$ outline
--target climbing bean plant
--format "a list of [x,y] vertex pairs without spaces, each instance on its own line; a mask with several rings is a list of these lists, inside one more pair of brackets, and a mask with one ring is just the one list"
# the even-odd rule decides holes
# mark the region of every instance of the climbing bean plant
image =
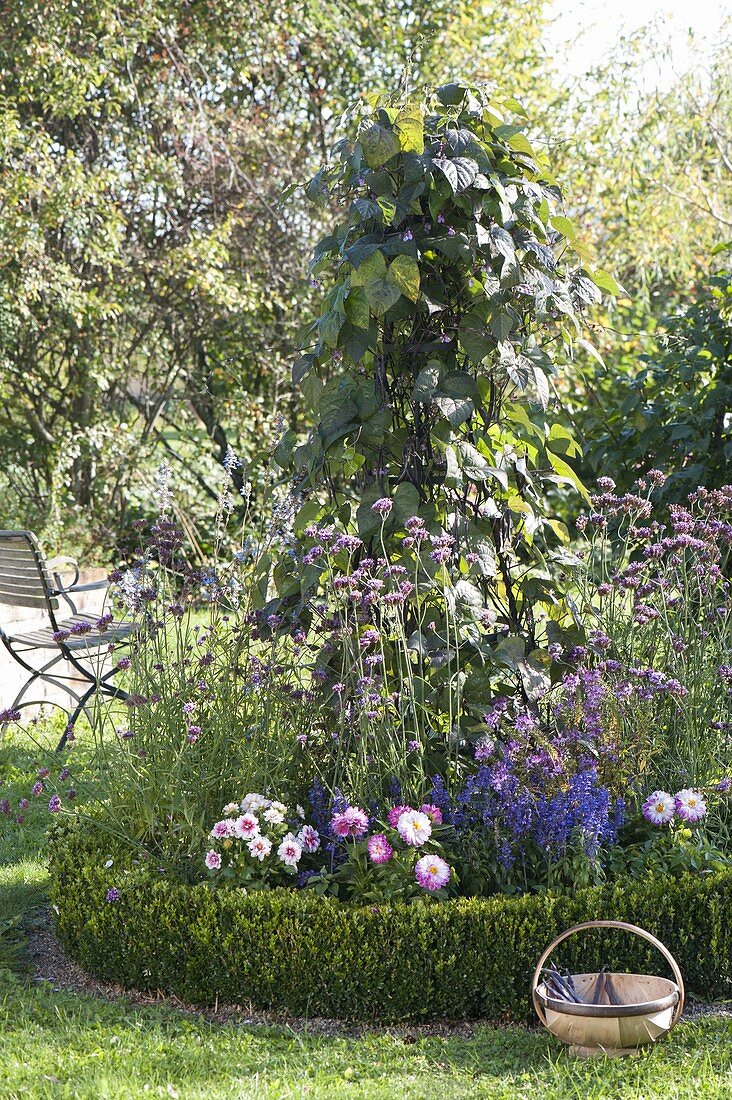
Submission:
[[[308,332],[293,374],[313,412],[314,428],[302,444],[288,431],[274,456],[283,467],[289,464],[305,503],[294,526],[301,532],[321,518],[358,533],[365,555],[379,554],[398,562],[412,542],[405,524],[416,515],[432,534],[449,533],[452,552],[424,566],[440,584],[459,621],[457,648],[470,648],[466,675],[483,699],[511,674],[525,696],[537,695],[546,682],[546,640],[567,615],[557,576],[573,564],[566,527],[551,515],[550,500],[559,485],[584,493],[571,462],[581,451],[567,429],[552,421],[555,375],[585,338],[582,314],[615,286],[610,275],[591,268],[570,220],[561,213],[561,195],[546,155],[526,135],[527,116],[519,103],[488,88],[448,83],[423,100],[362,104],[349,113],[331,159],[306,186],[312,201],[336,210],[336,224],[315,248],[310,274],[323,288],[322,311]],[[303,606],[322,578],[321,564],[312,554],[299,578],[294,576],[291,559],[279,566],[279,596]],[[449,664],[453,649],[442,640],[440,652]],[[373,506],[388,498],[390,510]]]

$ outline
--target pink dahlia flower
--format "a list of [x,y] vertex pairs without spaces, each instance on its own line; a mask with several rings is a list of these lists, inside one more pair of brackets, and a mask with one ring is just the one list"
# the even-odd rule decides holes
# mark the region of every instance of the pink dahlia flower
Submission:
[[310,825],[304,825],[301,829],[298,835],[298,841],[306,852],[312,853],[318,850],[320,846],[320,836],[317,830]]
[[258,835],[251,839],[248,843],[248,847],[250,854],[261,862],[269,855],[272,849],[272,842],[264,836]]
[[282,862],[291,867],[296,867],[302,855],[303,848],[293,834],[288,834],[284,838],[278,848],[277,854]]
[[387,820],[389,825],[393,828],[397,828],[398,821],[402,814],[409,812],[413,812],[413,808],[408,805],[396,805],[389,811]]
[[205,860],[206,867],[210,870],[216,870],[220,869],[222,861],[221,855],[216,850],[210,850],[206,853]]
[[420,812],[428,816],[434,825],[439,825],[443,823],[443,817],[441,809],[433,804],[422,804],[420,807]]
[[238,817],[234,823],[234,835],[240,839],[249,840],[259,834],[260,830],[258,821],[255,815],[250,813],[246,813]]
[[331,823],[331,830],[340,838],[352,837],[361,838],[367,831],[369,824],[368,815],[361,809],[357,807],[348,807],[344,812],[334,814]]
[[445,860],[435,855],[426,855],[417,861],[415,868],[415,878],[419,885],[428,890],[435,891],[447,885],[451,876],[451,869]]
[[369,857],[372,862],[376,864],[382,864],[388,862],[393,854],[393,849],[384,834],[374,834],[367,840],[367,848]]

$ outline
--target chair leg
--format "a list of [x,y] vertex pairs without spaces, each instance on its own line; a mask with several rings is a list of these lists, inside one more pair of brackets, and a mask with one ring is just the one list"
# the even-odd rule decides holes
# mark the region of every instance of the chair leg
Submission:
[[117,672],[114,668],[98,680],[94,682],[88,690],[81,696],[75,709],[70,717],[65,730],[56,748],[56,752],[63,751],[72,733],[75,724],[82,711],[86,711],[86,703],[95,693],[100,692],[112,698],[129,699],[129,693],[106,682],[112,676]]
[[76,721],[83,710],[87,701],[98,689],[98,685],[95,682],[80,698],[75,709],[70,716],[63,734],[56,748],[56,752],[63,751],[72,732]]
[[[39,679],[54,683],[54,678],[46,676],[47,671],[61,660],[61,656],[56,656],[39,669],[33,668],[15,654],[11,647],[6,645],[6,647],[19,664],[32,674],[24,683],[11,705],[8,709],[12,711],[24,706],[34,705],[33,701],[22,702],[30,687]],[[0,737],[4,737],[9,723],[3,723],[0,727]],[[77,699],[76,693],[70,692]]]
[[59,662],[62,658],[59,656],[55,656],[41,668],[33,671],[33,675],[27,680],[21,689],[10,709],[16,709],[29,688],[37,679],[46,680],[53,682],[54,677],[46,677],[46,672]]
[[[11,709],[16,709],[32,684],[39,680],[52,684],[66,693],[77,703],[69,718],[64,732],[57,746],[57,752],[62,751],[72,734],[75,723],[91,697],[98,692],[113,698],[125,699],[129,697],[128,693],[108,682],[116,673],[118,669],[112,668],[100,677],[98,670],[90,671],[63,645],[59,646],[60,651],[52,659],[39,669],[32,667],[20,654],[14,650],[8,638],[0,630],[0,639],[15,661],[30,674],[17,696]],[[82,694],[78,694],[66,683],[61,682],[55,676],[49,675],[48,671],[61,660],[65,660],[73,666],[89,686]],[[0,736],[4,735],[7,726],[5,722],[0,729]],[[61,706],[47,699],[48,705]],[[74,680],[73,676],[63,678]],[[22,705],[31,705],[29,701]]]

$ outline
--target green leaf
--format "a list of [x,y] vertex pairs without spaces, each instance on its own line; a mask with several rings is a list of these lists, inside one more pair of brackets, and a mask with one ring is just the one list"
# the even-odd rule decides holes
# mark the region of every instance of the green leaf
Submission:
[[534,157],[534,150],[526,135],[522,133],[517,133],[508,138],[508,143],[514,151],[525,154]]
[[549,383],[546,375],[540,367],[533,365],[533,374],[540,405],[544,411],[548,408],[550,393]]
[[448,83],[439,87],[436,92],[438,100],[445,106],[457,106],[463,101],[467,93],[467,89],[464,85],[457,83]]
[[354,363],[358,363],[366,353],[368,349],[376,346],[378,336],[375,326],[375,322],[370,323],[368,329],[353,326],[350,322],[342,327],[340,335],[341,345],[347,355]]
[[478,391],[476,382],[472,375],[464,371],[453,371],[444,378],[441,387],[441,392],[448,396],[457,398],[468,397],[476,401],[478,400]]
[[459,330],[459,341],[472,363],[477,366],[495,349],[495,340],[486,326],[483,315],[475,310],[470,310],[462,319]]
[[304,528],[318,519],[322,505],[319,501],[314,500],[310,500],[305,502],[296,515],[293,525],[295,530],[300,534]]
[[324,382],[315,374],[311,373],[303,380],[300,389],[310,409],[314,411],[317,410],[322,392],[324,387]]
[[374,314],[381,317],[400,299],[400,290],[395,284],[387,278],[378,278],[370,281],[364,287],[365,294],[369,305]]
[[588,271],[589,276],[596,286],[610,294],[617,297],[625,295],[624,289],[620,286],[611,274],[601,268],[596,271]]
[[535,240],[527,240],[523,245],[528,255],[527,259],[532,263],[532,266],[541,268],[550,273],[555,273],[557,266],[557,261],[551,248]]
[[433,162],[435,166],[446,178],[454,194],[459,194],[471,186],[478,173],[478,165],[474,160],[466,158],[458,158],[450,159],[443,157],[436,157]]
[[452,236],[447,236],[436,238],[434,242],[436,248],[449,259],[455,261],[469,261],[471,257],[471,251],[469,239],[464,233],[459,232]]
[[576,342],[580,346],[605,369],[606,367],[605,363],[600,353],[591,342],[583,338],[578,338]]
[[457,169],[458,177],[458,182],[457,193],[461,193],[469,188],[473,183],[479,172],[479,167],[475,160],[471,158],[454,158],[453,163]]
[[551,217],[550,222],[550,226],[569,240],[573,241],[576,235],[573,223],[570,219],[564,216],[559,215]]
[[551,659],[548,652],[536,649],[523,660],[518,663],[518,669],[524,690],[529,700],[535,702],[547,692],[551,685],[551,677],[550,673]]
[[582,450],[569,429],[563,425],[556,423],[551,426],[548,437],[548,445],[551,450],[569,457],[582,457]]
[[398,528],[403,529],[406,520],[420,513],[422,507],[419,493],[416,487],[410,482],[402,482],[398,486],[393,496],[394,506],[390,517],[394,525]]
[[444,395],[439,395],[434,398],[434,403],[438,408],[442,414],[450,423],[453,428],[457,428],[471,417],[474,411],[474,403],[470,398],[464,397],[451,397]]
[[572,289],[577,297],[583,302],[588,305],[593,305],[601,302],[601,292],[594,282],[586,276],[580,274],[573,276],[571,283]]
[[416,104],[407,104],[398,114],[394,124],[394,128],[399,140],[401,150],[406,153],[422,154],[424,150],[424,117],[421,107]]
[[452,589],[447,590],[446,595],[449,601],[454,607],[460,618],[468,618],[476,621],[480,619],[485,606],[482,594],[477,587],[465,579],[459,579]]
[[338,343],[338,337],[342,323],[342,317],[334,310],[330,310],[320,319],[319,326],[321,338],[330,348],[335,348]]
[[561,521],[557,519],[550,519],[546,521],[548,525],[554,532],[560,541],[565,545],[569,545],[571,540],[567,526]]
[[324,205],[327,194],[327,188],[323,181],[325,169],[321,168],[307,183],[305,187],[305,193],[308,199],[319,205]]
[[513,326],[512,321],[508,314],[502,311],[498,311],[489,319],[489,326],[491,331],[499,342],[505,342],[511,334]]
[[484,456],[471,444],[461,439],[456,445],[460,466],[463,472],[472,481],[486,481],[491,475],[491,466]]
[[462,472],[460,468],[454,447],[448,445],[445,449],[446,471],[444,479],[444,484],[449,487],[459,487],[463,484]]
[[288,429],[278,443],[273,453],[274,460],[283,470],[287,467],[297,440],[297,435],[292,429]]
[[516,355],[515,348],[509,343],[502,343],[498,345],[499,355],[499,366],[504,370],[511,381],[521,390],[526,389],[531,375],[531,365],[525,357]]
[[385,277],[387,266],[383,253],[377,250],[362,259],[359,264],[358,268],[351,272],[350,280],[352,286],[365,286],[368,282]]
[[482,537],[469,538],[468,543],[470,551],[477,556],[477,560],[473,565],[483,577],[494,577],[497,573],[497,565],[495,549],[494,545],[488,538]]
[[421,303],[426,306],[428,314],[430,315],[444,311],[447,307],[446,303],[435,300],[423,292],[421,296]]
[[465,127],[449,127],[444,134],[445,141],[453,154],[457,156],[462,156],[475,143],[476,138],[473,132]]
[[563,283],[555,282],[550,296],[552,306],[556,309],[568,316],[573,316],[575,311],[572,299],[568,289]]
[[370,313],[366,296],[363,287],[359,286],[352,286],[344,303],[346,316],[354,327],[368,330],[370,321]]
[[366,163],[371,168],[377,168],[384,164],[394,156],[400,152],[400,141],[396,134],[391,130],[379,124],[371,124],[359,134],[359,141],[361,145]]
[[507,141],[516,134],[524,132],[522,126],[514,124],[503,124],[495,127],[494,134],[502,141]]
[[509,232],[499,226],[493,226],[490,231],[490,237],[497,252],[504,257],[511,260],[515,258],[515,244]]
[[428,401],[433,397],[439,385],[444,371],[444,367],[442,363],[435,361],[427,364],[418,374],[412,394],[412,399],[416,401]]
[[573,485],[588,503],[590,502],[590,495],[578,476],[571,466],[562,458],[549,450],[547,454],[550,464],[556,476],[563,482]]
[[372,254],[379,250],[379,243],[370,239],[370,234],[361,238],[348,248],[346,249],[344,254],[353,268],[356,269]]
[[387,273],[387,280],[395,285],[399,291],[412,301],[416,301],[419,295],[420,281],[420,271],[417,262],[411,256],[399,255],[392,261]]
[[340,457],[340,466],[343,473],[346,477],[351,477],[363,466],[366,460],[365,456],[357,451],[353,446],[348,447],[344,447],[342,455]]
[[358,215],[358,219],[362,222],[366,222],[370,220],[382,220],[379,206],[372,200],[364,197],[360,197],[352,203],[352,210]]
[[[507,418],[515,424],[523,428],[531,435],[543,441],[545,437],[545,431],[535,425],[530,419],[525,407],[520,402],[512,402],[506,411]],[[524,438],[521,432],[517,432],[520,438]]]
[[500,286],[501,290],[506,290],[522,282],[522,271],[518,260],[515,255],[512,257],[508,257],[503,260],[500,276]]
[[381,214],[384,225],[389,225],[393,222],[396,211],[396,203],[390,198],[382,196],[377,199],[376,204]]
[[380,395],[377,391],[372,379],[365,378],[361,378],[358,383],[356,389],[356,401],[359,418],[364,421],[373,415],[382,406],[382,400]]
[[496,662],[516,672],[519,670],[519,665],[523,660],[525,652],[525,643],[523,639],[517,636],[511,636],[501,640],[495,648],[493,652],[494,658]]
[[293,384],[297,386],[302,382],[313,368],[316,358],[315,354],[311,353],[307,353],[300,356],[293,365],[292,372]]
[[354,380],[350,374],[346,374],[328,381],[321,395],[319,407],[319,418],[321,431],[324,436],[329,437],[354,421],[358,415],[358,407],[355,399],[356,391]]
[[377,487],[371,486],[363,492],[356,516],[358,532],[361,538],[368,539],[379,531],[381,524],[381,517],[373,511],[371,506],[383,495]]

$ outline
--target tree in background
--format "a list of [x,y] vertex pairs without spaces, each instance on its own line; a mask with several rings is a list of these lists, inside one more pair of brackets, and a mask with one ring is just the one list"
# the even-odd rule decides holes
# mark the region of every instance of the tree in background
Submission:
[[216,509],[215,467],[231,444],[247,458],[271,437],[275,408],[287,395],[297,331],[309,317],[309,288],[303,276],[314,227],[297,194],[282,205],[277,199],[327,148],[335,120],[355,89],[377,89],[400,73],[418,81],[424,68],[461,62],[478,49],[506,59],[528,83],[538,70],[537,0],[520,4],[512,20],[498,4],[390,2],[377,21],[367,3],[348,10],[333,2],[188,3],[6,0],[0,22],[0,162],[0,371],[4,521],[49,528],[70,518],[108,543],[125,520],[129,498],[161,457],[170,457],[190,491],[185,517]]
[[617,484],[624,490],[638,477],[654,467],[671,472],[658,497],[680,503],[700,484],[714,489],[729,483],[732,454],[732,275],[727,270],[708,278],[690,307],[668,318],[659,332],[658,345],[651,353],[641,354],[638,364],[623,377],[613,401],[607,401],[602,421],[597,426],[591,454],[604,457],[606,468],[611,468]]
[[37,524],[69,509],[112,530],[123,520],[129,483],[146,470],[146,456],[175,453],[215,507],[216,494],[209,484],[207,454],[222,459],[229,439],[222,421],[263,420],[282,373],[278,360],[297,326],[291,310],[299,276],[292,263],[287,211],[274,211],[275,198],[287,181],[287,146],[280,140],[272,157],[253,118],[254,88],[232,74],[232,53],[241,18],[233,6],[181,5],[172,20],[168,4],[152,3],[118,5],[101,1],[92,5],[6,3],[0,32],[3,60],[0,198],[3,259],[0,272],[2,423],[10,448],[2,464],[16,499]]
[[[618,44],[608,60],[567,88],[550,109],[566,129],[566,138],[553,153],[558,172],[567,183],[572,219],[583,228],[583,242],[612,272],[627,292],[593,319],[593,341],[603,355],[602,365],[579,348],[571,386],[560,387],[565,414],[586,451],[581,475],[589,482],[608,469],[624,489],[649,466],[666,463],[670,472],[684,466],[686,479],[716,475],[706,463],[696,465],[707,443],[712,441],[723,386],[707,390],[725,344],[719,305],[725,296],[713,277],[725,261],[720,245],[732,236],[732,76],[728,24],[711,59],[692,48],[687,71],[648,91],[648,72],[665,63],[663,27],[651,27]],[[673,373],[674,352],[684,340],[690,345],[682,355],[688,370]],[[709,318],[712,328],[703,336],[701,318]],[[700,422],[692,428],[693,409],[698,403]],[[678,479],[672,476],[667,491],[673,492]],[[694,370],[688,368],[689,358],[697,360]]]
[[551,156],[573,199],[569,212],[583,234],[572,244],[616,274],[630,296],[597,320],[594,338],[605,367],[576,346],[573,382],[554,393],[587,446],[582,476],[592,479],[602,463],[606,437],[661,318],[680,307],[714,270],[713,246],[730,235],[729,62],[722,46],[713,65],[671,82],[666,91],[639,94],[641,67],[663,47],[652,35],[623,43],[605,65],[573,85],[545,59],[543,1],[387,0],[377,11],[365,0],[346,6],[337,0],[191,0],[187,3],[53,0],[3,0],[0,10],[0,477],[4,522],[31,525],[57,537],[74,526],[106,546],[135,514],[151,506],[153,468],[165,456],[176,466],[182,520],[203,530],[217,503],[216,468],[230,444],[252,464],[273,442],[277,408],[306,430],[309,417],[289,379],[299,333],[313,318],[313,289],[304,277],[309,251],[334,211],[314,208],[296,187],[328,152],[344,103],[397,86],[407,92],[463,74],[509,84],[519,98],[531,90],[537,143],[552,133]]

